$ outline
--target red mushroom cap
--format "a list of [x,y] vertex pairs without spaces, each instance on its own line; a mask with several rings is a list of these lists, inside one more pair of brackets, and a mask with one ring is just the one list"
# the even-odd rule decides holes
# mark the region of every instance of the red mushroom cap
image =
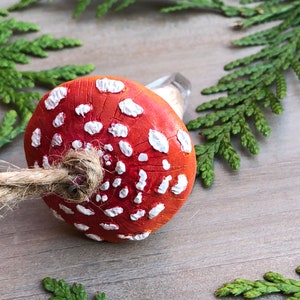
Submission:
[[25,135],[25,151],[27,162],[30,167],[38,166],[46,168],[58,163],[69,149],[86,149],[97,148],[104,171],[103,182],[99,184],[99,189],[86,201],[79,204],[68,202],[56,195],[43,196],[44,201],[53,211],[55,215],[84,232],[87,237],[100,241],[120,242],[126,240],[142,240],[170,220],[187,199],[193,187],[196,167],[194,148],[186,127],[170,106],[159,96],[139,83],[119,77],[89,76],[64,83],[47,93],[40,101],[27,127]]

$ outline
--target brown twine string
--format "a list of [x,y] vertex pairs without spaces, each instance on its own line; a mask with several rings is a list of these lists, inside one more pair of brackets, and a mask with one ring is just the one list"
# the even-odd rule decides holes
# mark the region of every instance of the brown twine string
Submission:
[[70,202],[80,203],[87,200],[96,190],[103,178],[103,171],[97,150],[93,149],[88,151],[82,150],[69,150],[61,161],[59,165],[51,167],[50,169],[37,168],[31,169],[19,169],[16,171],[0,172],[0,218],[4,216],[8,211],[13,209],[15,205],[26,198],[51,194],[56,194]]

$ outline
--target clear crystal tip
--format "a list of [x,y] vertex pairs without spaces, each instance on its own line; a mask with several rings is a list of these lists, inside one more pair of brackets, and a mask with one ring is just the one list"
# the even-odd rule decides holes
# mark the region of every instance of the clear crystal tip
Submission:
[[186,100],[191,93],[191,84],[189,80],[180,73],[173,73],[173,74],[162,77],[150,83],[146,87],[152,90],[170,104],[170,105],[181,119],[182,119],[186,105]]

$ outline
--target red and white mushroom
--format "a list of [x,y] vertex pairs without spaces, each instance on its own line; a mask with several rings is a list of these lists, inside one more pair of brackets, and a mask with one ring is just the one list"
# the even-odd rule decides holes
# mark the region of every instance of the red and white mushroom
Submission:
[[25,151],[27,162],[30,167],[38,167],[48,168],[60,162],[68,150],[97,149],[104,173],[102,182],[99,182],[99,187],[91,197],[82,203],[73,203],[53,194],[43,196],[44,201],[53,211],[55,215],[76,227],[88,237],[98,241],[120,242],[126,240],[142,240],[170,220],[188,198],[194,184],[196,165],[194,148],[186,127],[167,102],[155,93],[141,84],[119,77],[90,76],[64,83],[47,93],[40,101],[27,127],[25,135]]

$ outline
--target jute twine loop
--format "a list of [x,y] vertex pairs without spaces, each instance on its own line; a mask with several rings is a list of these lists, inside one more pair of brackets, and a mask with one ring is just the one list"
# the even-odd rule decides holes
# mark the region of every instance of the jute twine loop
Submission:
[[39,168],[29,169],[19,169],[16,171],[0,172],[0,219],[19,202],[27,198],[44,195],[55,194],[63,198],[67,201],[75,203],[80,203],[87,200],[96,190],[103,178],[103,171],[97,150],[93,149],[88,151],[82,150],[69,150],[58,165],[53,166],[48,169]]

